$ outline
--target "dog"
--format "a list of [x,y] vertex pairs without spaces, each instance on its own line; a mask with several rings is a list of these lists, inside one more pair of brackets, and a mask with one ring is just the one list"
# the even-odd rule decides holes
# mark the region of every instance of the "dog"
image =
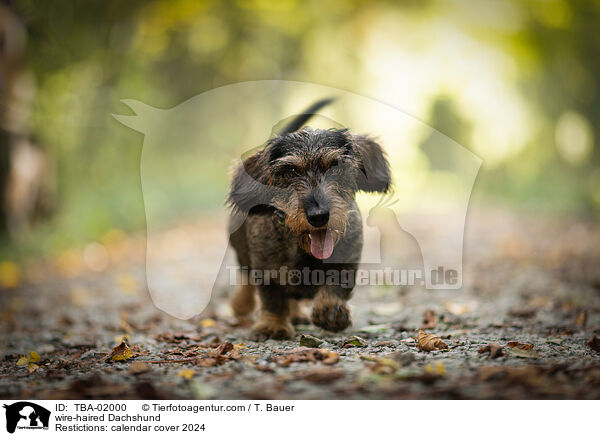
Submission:
[[[354,198],[357,191],[385,193],[390,189],[391,181],[390,169],[385,152],[375,140],[365,135],[352,134],[348,129],[314,129],[303,125],[318,111],[333,100],[325,99],[317,102],[292,120],[281,132],[270,139],[263,148],[246,158],[234,168],[228,199],[231,208],[230,227],[230,243],[236,253],[244,279],[230,302],[237,319],[249,318],[255,308],[255,293],[257,289],[261,303],[260,316],[252,327],[257,339],[285,339],[293,337],[295,333],[293,325],[307,321],[300,311],[298,300],[313,299],[312,323],[328,331],[339,332],[351,325],[351,317],[347,302],[351,296],[362,249],[362,219]],[[275,280],[268,280],[260,274],[265,271],[302,272],[304,278],[326,277],[329,281],[317,280],[283,280],[283,273]],[[351,280],[345,284],[335,279],[349,274]],[[252,276],[261,278],[250,283]]]

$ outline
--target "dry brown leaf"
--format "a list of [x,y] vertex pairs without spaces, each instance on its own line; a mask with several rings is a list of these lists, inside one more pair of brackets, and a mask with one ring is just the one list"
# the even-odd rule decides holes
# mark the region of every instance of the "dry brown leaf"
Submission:
[[434,351],[444,349],[448,349],[448,346],[442,339],[435,335],[426,333],[422,330],[419,330],[417,337],[417,346],[419,350],[424,351]]
[[185,333],[181,332],[172,333],[170,332],[165,332],[157,335],[155,337],[156,340],[162,342],[174,343],[178,343],[194,339]]
[[124,340],[120,344],[113,348],[106,360],[119,361],[125,360],[133,357],[133,353]]
[[535,347],[534,346],[533,344],[521,343],[516,341],[512,341],[507,343],[508,347],[513,348],[517,348],[523,350],[529,350]]
[[430,310],[427,310],[424,314],[423,320],[422,324],[421,329],[433,329],[437,327],[438,319],[438,318],[434,311]]
[[218,347],[217,346],[213,354],[218,355],[224,355],[234,349],[234,345],[230,342],[223,342],[225,343],[221,343]]
[[579,314],[575,322],[576,326],[581,327],[585,327],[587,323],[587,312],[586,310],[582,310]]
[[274,359],[280,366],[286,367],[295,362],[311,362],[316,363],[318,360],[327,365],[333,365],[339,361],[339,354],[332,352],[328,349],[321,349],[300,347],[289,351],[285,354],[278,356]]
[[479,354],[488,353],[490,353],[489,354],[488,358],[493,359],[504,355],[502,348],[499,344],[493,343],[480,348],[478,351]]

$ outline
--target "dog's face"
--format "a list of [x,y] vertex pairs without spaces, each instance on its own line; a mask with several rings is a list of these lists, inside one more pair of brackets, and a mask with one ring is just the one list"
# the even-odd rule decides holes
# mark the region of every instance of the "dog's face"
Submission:
[[316,258],[323,259],[330,257],[336,244],[345,232],[348,216],[351,212],[355,193],[359,190],[374,192],[387,192],[391,181],[389,167],[381,147],[374,141],[364,136],[353,135],[344,129],[316,130],[306,127],[298,131],[275,137],[260,151],[246,159],[242,165],[235,170],[229,201],[238,209],[247,212],[253,207],[263,205],[270,206],[276,210],[275,216],[282,221],[289,230],[295,234],[301,247]]

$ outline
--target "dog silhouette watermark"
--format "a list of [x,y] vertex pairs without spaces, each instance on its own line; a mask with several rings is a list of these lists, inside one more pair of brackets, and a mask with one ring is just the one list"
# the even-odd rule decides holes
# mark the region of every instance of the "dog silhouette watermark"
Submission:
[[[266,143],[277,131],[283,120],[288,120],[311,103],[325,97],[335,96],[335,102],[317,114],[313,121],[324,128],[341,127],[375,136],[388,155],[394,188],[389,195],[360,194],[357,200],[362,217],[365,236],[361,260],[363,269],[397,271],[399,281],[411,271],[422,271],[414,281],[428,289],[460,289],[462,285],[463,239],[470,195],[482,161],[469,150],[422,122],[393,107],[372,99],[334,88],[307,83],[286,81],[258,81],[232,84],[203,93],[171,109],[158,109],[135,100],[122,100],[136,115],[113,115],[122,124],[144,134],[140,171],[147,223],[146,271],[148,287],[154,303],[158,308],[178,318],[187,319],[200,313],[206,308],[218,281],[227,282],[228,271],[238,266],[231,256],[225,223],[221,235],[214,232],[180,235],[177,244],[183,247],[178,253],[165,235],[176,235],[181,230],[164,228],[169,219],[191,211],[202,213],[199,191],[213,200],[207,209],[220,211],[224,220],[228,184],[223,182],[233,160]],[[455,168],[445,168],[443,174],[438,174],[423,165],[415,141],[406,139],[427,133],[428,143],[453,153]],[[402,265],[394,257],[396,252],[409,246],[415,251],[420,265]],[[230,234],[242,225],[247,216],[240,214],[229,227]],[[320,240],[321,253],[328,252],[327,236]],[[431,220],[408,219],[408,211]],[[181,198],[189,198],[189,208],[181,209]],[[435,192],[441,185],[444,191],[441,201]],[[265,190],[277,190],[281,187],[263,186]]]

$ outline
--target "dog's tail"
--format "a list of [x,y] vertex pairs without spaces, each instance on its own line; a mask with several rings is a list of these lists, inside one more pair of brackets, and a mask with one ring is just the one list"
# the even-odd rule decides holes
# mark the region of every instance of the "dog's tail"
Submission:
[[332,97],[329,97],[318,101],[306,109],[303,113],[299,115],[290,122],[283,130],[279,132],[279,135],[283,135],[294,132],[299,129],[322,108],[331,103],[336,99]]

